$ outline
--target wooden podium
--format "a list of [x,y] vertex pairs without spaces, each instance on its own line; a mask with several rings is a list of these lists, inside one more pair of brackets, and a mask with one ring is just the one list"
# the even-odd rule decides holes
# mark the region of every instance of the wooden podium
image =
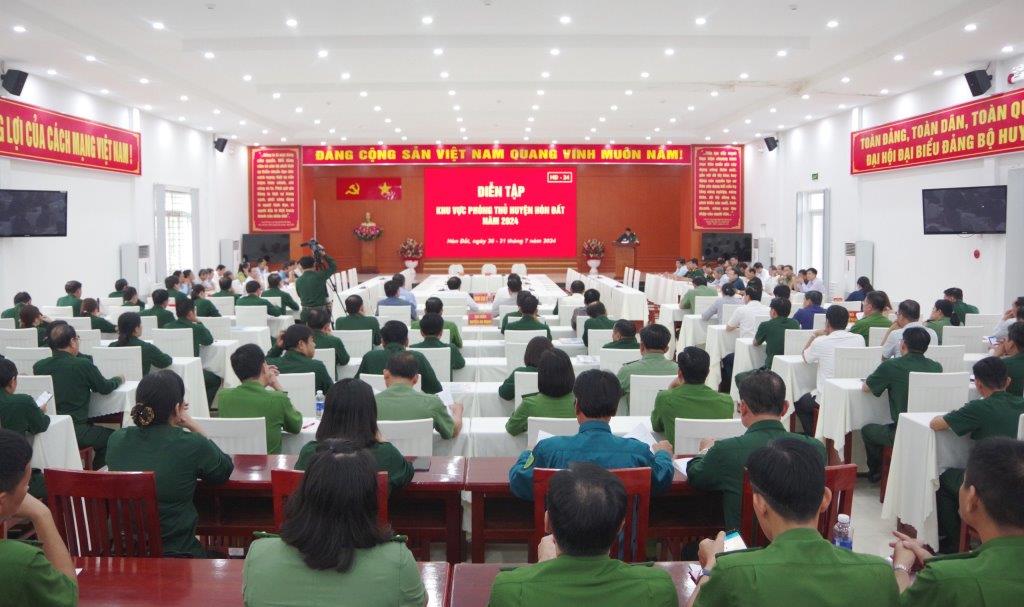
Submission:
[[615,242],[615,272],[614,277],[621,280],[624,276],[624,271],[626,267],[635,267],[636,250],[638,247],[638,243],[621,243]]
[[365,240],[361,241],[361,245],[360,264],[359,271],[366,273],[375,273],[378,271],[376,257],[377,239],[369,241]]

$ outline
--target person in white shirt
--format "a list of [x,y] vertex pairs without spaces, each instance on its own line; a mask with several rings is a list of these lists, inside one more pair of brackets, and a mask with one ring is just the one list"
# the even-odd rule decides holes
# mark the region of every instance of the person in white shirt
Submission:
[[721,317],[721,312],[724,305],[729,304],[734,304],[738,303],[735,297],[736,289],[730,282],[721,286],[721,296],[712,303],[702,314],[702,320],[709,323],[713,317],[718,319],[720,324],[725,321]]
[[934,330],[930,329],[920,322],[920,303],[909,299],[901,302],[898,307],[897,318],[885,335],[882,342],[883,352],[883,359],[901,355],[900,346],[905,328],[918,327],[926,330],[929,334],[932,344],[938,344],[938,337]]
[[492,308],[492,312],[496,317],[499,313],[501,305],[506,305],[517,306],[518,295],[522,288],[522,281],[518,274],[510,274],[507,279],[506,287],[499,289],[495,296]]
[[818,276],[818,271],[812,267],[806,270],[806,279],[804,283],[799,286],[799,290],[805,293],[812,290],[820,292],[824,294],[826,291],[823,281]]
[[673,274],[676,277],[681,278],[685,276],[688,272],[687,264],[686,259],[680,258],[676,260],[676,268]]
[[[756,278],[748,284],[742,300],[744,304],[733,311],[730,319],[726,324],[726,331],[740,331],[739,337],[743,338],[755,336],[758,325],[771,316],[770,308],[761,303],[761,284]],[[734,353],[724,355],[721,361],[722,381],[722,390],[728,392],[731,386],[732,373],[734,358]]]
[[[452,295],[443,297],[442,300],[448,302],[463,303],[467,306],[467,310],[471,312],[477,312],[479,307],[468,292],[461,291],[462,282],[460,278],[456,276],[451,276],[446,283],[445,293],[451,293]],[[460,297],[454,295],[456,294],[462,295]]]
[[753,266],[756,276],[761,280],[763,285],[767,285],[770,278],[771,277],[767,269],[766,270],[761,262],[755,262]]
[[1005,340],[1008,335],[1008,328],[1020,320],[1024,320],[1024,296],[1020,296],[1015,299],[1010,308],[1005,311],[1003,317],[996,325],[993,330],[993,336],[1000,340]]
[[566,314],[571,314],[576,308],[585,306],[583,294],[585,290],[585,285],[583,281],[579,280],[575,280],[570,283],[570,294],[558,299],[553,310],[553,314],[558,315],[564,310]]
[[825,328],[814,331],[802,354],[804,361],[810,364],[818,363],[815,389],[799,398],[793,407],[802,424],[805,433],[814,436],[814,413],[818,406],[816,397],[822,390],[826,380],[835,376],[835,349],[840,348],[866,347],[863,338],[846,330],[849,318],[848,308],[833,304],[826,311]]

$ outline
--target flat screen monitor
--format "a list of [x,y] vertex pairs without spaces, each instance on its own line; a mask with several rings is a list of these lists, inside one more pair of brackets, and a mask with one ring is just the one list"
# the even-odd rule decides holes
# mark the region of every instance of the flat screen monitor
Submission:
[[701,238],[701,255],[703,259],[729,258],[735,256],[738,260],[750,262],[752,257],[752,237],[750,233],[703,232]]
[[257,234],[242,234],[242,255],[251,262],[255,263],[264,256],[270,256],[269,264],[282,264],[290,260],[290,238],[288,233],[261,233]]
[[0,237],[67,236],[67,191],[60,191],[0,189]]
[[1002,234],[1006,232],[1007,205],[1007,185],[933,189],[922,189],[924,234]]

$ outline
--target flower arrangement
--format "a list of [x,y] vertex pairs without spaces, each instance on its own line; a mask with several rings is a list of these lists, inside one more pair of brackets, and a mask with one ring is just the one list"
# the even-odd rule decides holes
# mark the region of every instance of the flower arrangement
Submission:
[[423,256],[423,245],[419,242],[411,238],[407,238],[402,243],[398,251],[402,260],[420,260]]
[[381,237],[382,233],[382,229],[375,224],[370,225],[362,224],[354,229],[353,232],[357,239],[363,241],[372,241]]
[[597,239],[589,239],[583,242],[582,251],[583,255],[588,259],[603,259],[605,252],[605,247],[603,242]]

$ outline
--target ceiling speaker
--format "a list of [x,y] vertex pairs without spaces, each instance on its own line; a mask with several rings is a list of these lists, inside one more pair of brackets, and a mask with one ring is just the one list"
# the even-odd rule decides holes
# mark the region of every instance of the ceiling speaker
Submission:
[[973,96],[978,96],[983,94],[991,88],[992,78],[985,70],[976,70],[965,73],[964,76],[969,86]]
[[774,151],[778,146],[778,141],[776,137],[771,136],[764,138],[764,142],[768,151]]
[[11,69],[4,72],[0,79],[0,83],[2,83],[2,87],[13,95],[20,96],[28,76],[28,73],[20,70]]
[[214,145],[215,149],[219,152],[224,152],[228,142],[227,138],[218,138],[214,140]]

